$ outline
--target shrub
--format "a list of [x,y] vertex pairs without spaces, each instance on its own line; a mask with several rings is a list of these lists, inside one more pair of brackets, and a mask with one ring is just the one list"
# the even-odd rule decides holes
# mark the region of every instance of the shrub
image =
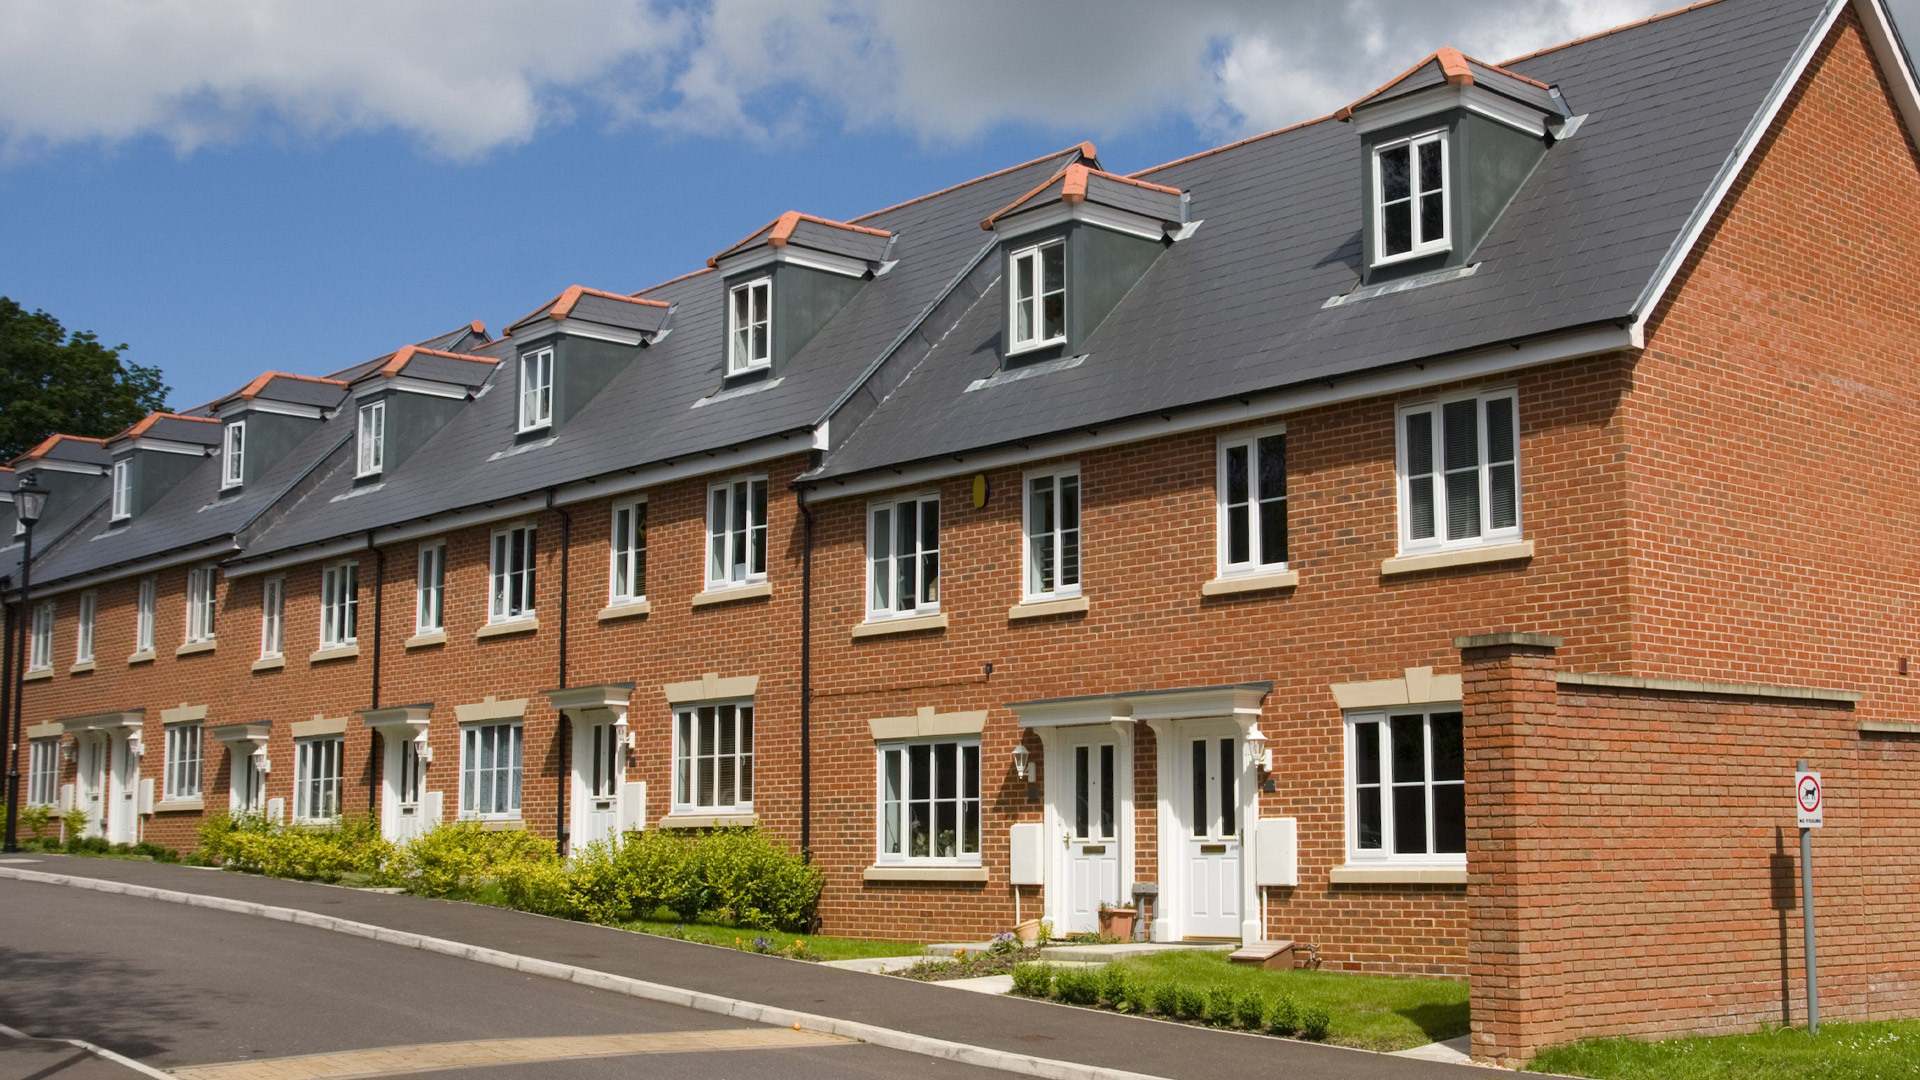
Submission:
[[1097,1004],[1101,990],[1101,980],[1099,971],[1078,967],[1061,969],[1054,977],[1053,997],[1060,1002],[1071,1005],[1090,1006]]
[[283,826],[253,815],[247,819],[230,819],[224,827],[214,818],[201,825],[203,852],[218,851],[220,864],[232,869],[303,880],[337,882],[350,873],[364,874],[381,880],[395,856],[395,847],[378,836],[378,824],[370,816],[347,817],[331,824]]
[[1227,1027],[1233,1024],[1237,1014],[1237,999],[1233,990],[1227,987],[1213,987],[1206,994],[1206,1017],[1209,1023],[1215,1026]]
[[1153,987],[1151,993],[1151,1003],[1154,1011],[1165,1017],[1176,1018],[1180,1015],[1180,986],[1170,981]]
[[[822,885],[821,874],[800,857],[754,829],[719,829],[692,843],[686,877],[701,903],[700,911],[713,911],[735,925],[756,929],[802,931],[810,926]],[[685,918],[694,898],[688,896],[667,901]]]
[[23,808],[20,814],[20,823],[30,831],[32,839],[39,840],[46,836],[52,826],[54,819],[53,811],[50,806],[39,805]]
[[142,841],[133,845],[132,850],[134,854],[144,855],[158,862],[176,863],[180,861],[180,854],[176,851],[149,841]]
[[522,829],[489,831],[473,820],[440,824],[417,837],[394,857],[387,876],[420,896],[443,897],[463,894],[498,876],[502,868],[512,863],[550,861],[556,858],[553,842],[536,837]]
[[577,899],[571,873],[556,859],[541,860],[519,860],[502,863],[495,868],[495,880],[501,889],[502,897],[509,906],[518,910],[560,918],[584,918]]
[[1266,1011],[1266,1003],[1262,996],[1254,992],[1249,992],[1240,996],[1235,1003],[1234,1013],[1240,1027],[1248,1031],[1258,1031],[1263,1027]]
[[1299,1023],[1302,1038],[1314,1041],[1321,1041],[1327,1038],[1330,1031],[1331,1019],[1329,1015],[1324,1009],[1313,1007],[1301,1011]]
[[661,906],[671,907],[683,920],[695,918],[705,909],[707,897],[693,877],[688,854],[690,843],[678,834],[659,830],[624,833],[614,853],[614,861],[619,870],[621,885],[628,890],[633,916],[645,917]]
[[1123,1008],[1128,999],[1129,983],[1125,969],[1119,964],[1111,964],[1099,970],[1102,1000],[1111,1008],[1118,1010]]
[[1016,963],[1012,973],[1014,993],[1021,996],[1037,998],[1045,998],[1051,995],[1056,970],[1050,964],[1038,962]]
[[206,862],[215,865],[222,865],[229,856],[231,839],[236,833],[249,833],[262,834],[270,832],[274,827],[261,812],[245,812],[231,815],[225,812],[217,812],[203,818],[197,827],[198,853]]
[[1205,1007],[1204,996],[1196,989],[1182,985],[1176,987],[1176,1010],[1173,1015],[1182,1020],[1197,1021],[1203,1018]]
[[106,854],[111,850],[111,846],[103,837],[74,835],[65,842],[64,849],[71,854]]
[[1142,980],[1130,979],[1126,983],[1121,1007],[1123,1011],[1136,1015],[1144,1015],[1151,1010],[1153,997],[1152,988]]
[[1266,1026],[1269,1033],[1277,1036],[1290,1037],[1299,1029],[1300,1024],[1299,1009],[1292,995],[1283,993],[1273,1003],[1267,1014]]
[[70,840],[82,836],[86,831],[89,819],[85,809],[76,806],[60,816],[64,838]]

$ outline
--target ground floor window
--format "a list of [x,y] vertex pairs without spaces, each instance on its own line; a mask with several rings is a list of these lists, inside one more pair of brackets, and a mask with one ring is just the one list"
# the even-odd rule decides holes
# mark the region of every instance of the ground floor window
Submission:
[[880,860],[886,862],[937,862],[978,863],[980,858],[980,745],[977,738],[955,740],[921,741],[879,745]]
[[523,728],[518,720],[509,722],[471,725],[462,730],[462,750],[461,812],[463,817],[500,818],[519,816],[521,806]]
[[199,797],[201,793],[202,751],[202,727],[199,723],[175,724],[167,728],[164,765],[164,799],[183,799]]
[[1459,862],[1465,851],[1464,796],[1464,762],[1462,715],[1458,709],[1351,714],[1348,719],[1349,780],[1348,789],[1350,856],[1360,860],[1377,860]]
[[323,821],[338,817],[341,811],[343,739],[340,735],[296,740],[295,801],[295,821]]
[[57,738],[32,739],[30,746],[28,801],[29,805],[44,806],[52,805],[56,800],[58,774],[59,742]]
[[676,711],[674,805],[677,810],[720,812],[751,812],[753,797],[753,705],[749,703],[725,703],[683,707]]

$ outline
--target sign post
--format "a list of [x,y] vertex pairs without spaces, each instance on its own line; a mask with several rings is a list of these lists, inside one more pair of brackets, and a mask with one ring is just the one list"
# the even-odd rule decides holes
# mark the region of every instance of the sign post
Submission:
[[1811,830],[1823,827],[1824,801],[1820,773],[1808,771],[1807,761],[1801,760],[1796,764],[1795,785],[1795,799],[1800,837],[1800,856],[1802,880],[1804,948],[1806,971],[1807,1016],[1809,1035],[1818,1033],[1818,998],[1813,895],[1813,878],[1811,864]]

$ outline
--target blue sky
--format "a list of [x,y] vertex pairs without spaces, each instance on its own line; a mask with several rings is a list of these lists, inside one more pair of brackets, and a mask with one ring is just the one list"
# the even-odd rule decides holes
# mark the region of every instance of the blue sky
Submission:
[[[496,330],[571,283],[628,292],[703,266],[705,258],[786,209],[848,218],[1091,138],[1108,166],[1126,172],[1335,108],[1442,44],[1495,60],[1663,9],[1661,0],[1361,0],[1341,5],[1253,0],[1192,0],[1171,23],[1160,0],[972,0],[965,6],[886,0],[575,0],[564,23],[530,0],[429,0],[308,6],[265,0],[98,0],[79,9],[61,0],[13,0],[0,11],[0,293],[130,348],[128,358],[163,369],[174,408],[207,402],[268,369],[323,374],[477,319]],[[1010,45],[1004,25],[1032,31]]]

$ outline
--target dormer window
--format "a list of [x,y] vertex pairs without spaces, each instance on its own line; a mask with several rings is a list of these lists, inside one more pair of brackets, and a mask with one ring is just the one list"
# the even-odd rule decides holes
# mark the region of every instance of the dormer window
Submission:
[[523,432],[552,426],[554,350],[550,347],[521,355],[520,364],[519,430]]
[[244,475],[245,421],[233,421],[226,426],[224,433],[222,488],[230,488],[239,486],[243,483]]
[[1054,240],[1015,251],[1010,257],[1011,294],[1009,340],[1009,352],[1024,351],[1064,342],[1066,335],[1064,263],[1065,245],[1063,239]]
[[1448,250],[1447,140],[1445,131],[1434,131],[1378,145],[1374,151],[1375,184],[1378,198],[1376,224],[1379,247],[1376,265]]
[[125,520],[131,517],[131,491],[130,462],[125,459],[115,460],[112,467],[111,508],[111,520],[116,522]]
[[360,406],[358,414],[357,441],[357,463],[356,476],[362,477],[376,475],[382,471],[384,463],[384,444],[386,403],[382,400]]
[[730,293],[730,343],[728,375],[736,375],[767,367],[771,364],[771,278],[760,278],[733,287]]

